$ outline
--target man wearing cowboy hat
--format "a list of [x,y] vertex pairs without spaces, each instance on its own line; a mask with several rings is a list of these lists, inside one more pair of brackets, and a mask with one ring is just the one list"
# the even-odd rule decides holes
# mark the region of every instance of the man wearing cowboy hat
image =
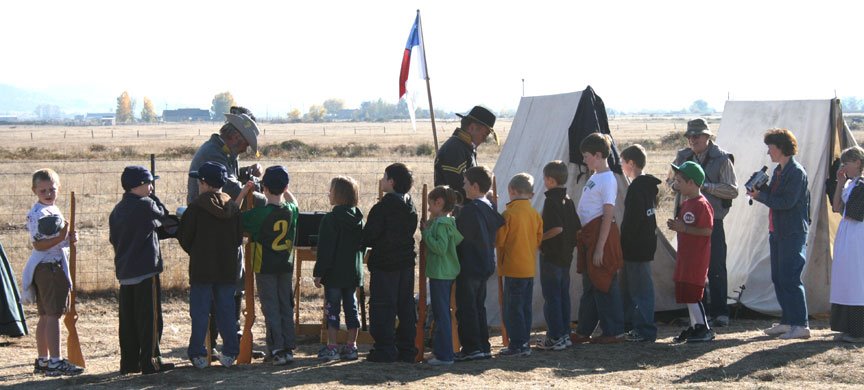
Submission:
[[[256,120],[251,111],[243,107],[231,107],[230,112],[225,114],[226,121],[220,130],[219,134],[212,134],[209,140],[200,146],[190,163],[189,172],[196,172],[200,166],[209,161],[217,162],[227,167],[228,173],[228,181],[222,189],[233,198],[237,196],[245,183],[254,177],[260,178],[262,174],[262,168],[258,163],[245,167],[239,167],[238,156],[250,149],[253,154],[258,155],[257,138],[260,133]],[[198,194],[198,186],[197,179],[189,178],[187,184],[187,203],[192,203]],[[254,193],[256,206],[265,204],[266,200],[259,190]]]
[[[729,313],[727,303],[727,292],[728,288],[726,264],[726,246],[723,219],[728,213],[733,199],[738,196],[737,181],[733,166],[734,156],[722,149],[711,140],[712,134],[705,119],[698,118],[688,122],[685,134],[690,147],[679,150],[673,164],[677,166],[686,161],[694,161],[702,167],[705,173],[705,179],[701,191],[711,205],[714,211],[713,229],[711,239],[711,255],[708,274],[707,292],[703,299],[707,300],[706,307],[711,318],[710,326],[721,327],[729,324]],[[680,197],[673,183],[674,172],[670,172],[670,177],[667,181],[676,193],[676,205],[680,204]]]
[[485,107],[475,106],[465,115],[455,114],[461,118],[461,125],[441,147],[438,152],[434,164],[434,185],[446,185],[460,192],[465,200],[465,193],[463,187],[463,174],[467,169],[477,165],[476,156],[476,148],[485,141],[492,133],[497,145],[498,139],[493,127],[497,117]]

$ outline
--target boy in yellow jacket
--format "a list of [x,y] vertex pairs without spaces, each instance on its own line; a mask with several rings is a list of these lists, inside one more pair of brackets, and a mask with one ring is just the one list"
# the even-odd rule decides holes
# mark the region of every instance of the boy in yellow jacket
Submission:
[[502,314],[509,338],[509,347],[500,350],[500,356],[528,356],[531,352],[529,341],[532,322],[532,302],[536,255],[543,237],[543,225],[541,216],[533,209],[530,200],[533,196],[533,177],[526,173],[519,173],[513,177],[508,185],[508,192],[511,200],[503,213],[505,224],[498,230],[496,242],[499,275],[504,276],[504,289],[503,294],[504,306]]

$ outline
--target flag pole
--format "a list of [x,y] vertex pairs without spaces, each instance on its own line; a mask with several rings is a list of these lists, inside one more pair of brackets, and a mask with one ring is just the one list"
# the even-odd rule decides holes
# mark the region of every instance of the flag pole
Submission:
[[421,49],[423,53],[423,69],[425,69],[425,78],[427,89],[427,93],[429,105],[429,109],[436,155],[438,151],[438,140],[433,105],[428,68],[426,61],[425,42],[423,35],[422,21],[420,17],[420,9],[417,10],[418,26],[420,31]]

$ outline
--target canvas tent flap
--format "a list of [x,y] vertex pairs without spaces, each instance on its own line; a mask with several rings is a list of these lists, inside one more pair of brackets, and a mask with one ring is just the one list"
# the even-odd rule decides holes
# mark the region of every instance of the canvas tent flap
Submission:
[[[838,150],[855,144],[844,125],[838,132],[831,117],[840,110],[836,100],[807,100],[802,101],[727,101],[718,132],[717,143],[736,156],[735,171],[741,193],[744,194],[743,185],[752,173],[766,165],[772,171],[776,164],[771,163],[763,138],[765,131],[771,128],[786,128],[793,132],[798,140],[799,150],[795,158],[804,168],[808,176],[808,189],[811,195],[811,224],[807,242],[805,269],[802,276],[806,291],[809,313],[824,313],[829,311],[830,275],[833,238],[838,219],[831,211],[825,188],[829,167]],[[735,200],[724,222],[726,232],[728,285],[730,292],[744,284],[747,288],[742,297],[742,303],[749,308],[768,314],[780,314],[780,308],[777,302],[771,277],[768,237],[768,208],[755,201],[753,206],[748,205],[747,198],[743,195]]]
[[1,244],[0,245],[0,283],[2,283],[2,304],[0,304],[0,334],[13,337],[18,337],[28,334],[25,317],[18,290],[15,277],[11,265]]

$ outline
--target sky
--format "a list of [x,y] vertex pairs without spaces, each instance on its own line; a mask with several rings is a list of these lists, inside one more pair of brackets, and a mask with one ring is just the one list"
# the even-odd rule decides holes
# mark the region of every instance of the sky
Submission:
[[[148,96],[158,109],[189,107],[208,108],[215,93],[230,91],[238,102],[261,116],[283,116],[294,107],[303,111],[332,97],[344,100],[347,108],[368,100],[397,101],[399,69],[406,41],[418,8],[421,13],[434,108],[463,113],[478,103],[496,110],[516,109],[523,92],[529,96],[573,92],[591,85],[609,108],[626,111],[685,108],[698,98],[721,110],[725,100],[821,99],[864,95],[862,56],[864,1],[789,2],[785,1],[449,1],[173,1],[16,1],[4,3],[0,68],[0,84],[82,98],[94,108],[113,112],[117,96],[126,89],[139,103]],[[417,104],[426,108],[425,98]]]

